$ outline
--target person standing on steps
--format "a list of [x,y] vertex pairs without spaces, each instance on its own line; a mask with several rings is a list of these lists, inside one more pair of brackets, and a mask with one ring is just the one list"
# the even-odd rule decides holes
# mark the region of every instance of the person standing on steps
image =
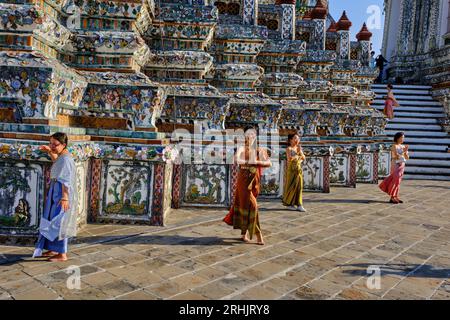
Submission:
[[306,158],[302,150],[300,143],[300,138],[298,134],[290,134],[288,137],[288,146],[286,150],[287,162],[287,169],[285,177],[285,185],[283,195],[283,205],[284,205],[301,212],[306,212],[303,206],[303,201],[302,197],[303,189],[303,179],[302,162],[306,160]]
[[385,104],[383,112],[390,121],[394,118],[394,106],[398,108],[399,104],[395,97],[393,93],[393,89],[394,89],[392,84],[388,84],[387,87],[387,94],[385,102]]
[[376,67],[375,51],[372,51],[371,53],[370,62],[369,60],[370,68],[375,69]]
[[409,145],[403,145],[405,136],[403,132],[397,132],[394,137],[394,143],[391,148],[391,156],[392,160],[391,169],[391,174],[383,180],[379,186],[382,191],[386,193],[390,196],[390,203],[396,204],[403,203],[403,201],[399,199],[399,191],[401,182],[404,175],[405,165],[407,160],[409,160]]
[[379,74],[376,80],[375,79],[375,83],[383,83],[383,75],[386,63],[388,62],[383,56],[381,53],[375,60],[376,67],[378,68],[379,72]]
[[[67,148],[68,142],[68,138],[66,134],[57,132],[50,137],[50,146],[41,146],[40,150],[48,154],[53,162],[50,174],[50,184],[39,229],[39,235],[33,256],[34,258],[47,257],[49,262],[67,261],[68,239],[76,235],[77,225],[77,215],[78,205],[76,183],[76,172],[75,163]],[[47,252],[43,253],[44,248]]]
[[251,127],[247,127],[244,133],[245,143],[237,151],[235,157],[236,162],[239,166],[234,202],[229,212],[223,221],[237,229],[241,229],[241,240],[249,244],[255,234],[257,238],[256,244],[264,245],[264,242],[259,220],[259,214],[257,200],[260,190],[260,182],[263,168],[267,168],[271,166],[271,162],[268,155],[267,150],[257,147],[256,136],[256,130]]

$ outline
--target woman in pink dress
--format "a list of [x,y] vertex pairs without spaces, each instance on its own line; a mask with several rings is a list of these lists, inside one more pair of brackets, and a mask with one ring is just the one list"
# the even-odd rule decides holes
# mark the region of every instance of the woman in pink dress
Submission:
[[388,84],[387,87],[388,92],[387,95],[383,112],[388,118],[389,119],[393,119],[394,117],[394,113],[393,108],[395,105],[395,107],[399,106],[399,104],[397,100],[395,98],[393,92],[393,88],[392,84]]
[[404,132],[397,132],[394,137],[394,143],[391,148],[391,159],[392,157],[391,174],[385,178],[379,186],[381,190],[390,195],[390,203],[396,204],[404,202],[398,198],[400,185],[404,174],[405,166],[406,161],[409,159],[409,155],[408,151],[409,147],[408,145],[403,145],[404,139]]

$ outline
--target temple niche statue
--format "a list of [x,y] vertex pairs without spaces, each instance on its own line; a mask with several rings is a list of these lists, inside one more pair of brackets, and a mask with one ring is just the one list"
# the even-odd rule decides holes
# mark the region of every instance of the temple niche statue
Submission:
[[[232,201],[237,167],[222,161],[234,153],[233,146],[225,152],[211,143],[213,135],[236,139],[235,131],[249,125],[256,126],[265,137],[260,142],[282,158],[263,177],[262,188],[264,196],[276,198],[281,195],[286,135],[299,130],[308,160],[305,164],[305,188],[310,191],[329,192],[331,185],[354,187],[357,182],[377,183],[379,167],[387,167],[385,123],[383,115],[369,106],[375,96],[369,87],[377,73],[369,65],[371,32],[362,25],[355,41],[350,39],[351,14],[344,11],[337,21],[329,14],[328,1],[262,0],[132,0],[26,1],[0,0],[2,13],[7,22],[0,25],[0,66],[2,70],[0,85],[0,177],[9,178],[14,171],[14,180],[7,186],[0,184],[0,194],[8,194],[8,201],[0,205],[0,233],[5,238],[33,238],[36,234],[51,162],[37,149],[53,132],[63,131],[69,134],[71,152],[76,159],[81,210],[79,217],[80,228],[86,222],[164,224],[170,209],[185,206],[228,207]],[[194,134],[188,152],[182,151],[183,163],[172,162],[178,140],[173,131]],[[214,162],[201,161],[206,153],[216,156]]]

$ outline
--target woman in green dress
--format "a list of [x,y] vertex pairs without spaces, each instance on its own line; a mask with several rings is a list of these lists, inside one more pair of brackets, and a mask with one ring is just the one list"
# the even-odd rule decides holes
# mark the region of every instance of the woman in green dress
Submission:
[[287,160],[287,168],[285,176],[285,180],[283,196],[283,205],[287,206],[294,210],[297,210],[301,212],[306,212],[303,206],[302,191],[303,193],[303,178],[302,163],[306,158],[302,150],[300,143],[300,138],[298,134],[290,134],[288,137],[288,146],[286,150]]

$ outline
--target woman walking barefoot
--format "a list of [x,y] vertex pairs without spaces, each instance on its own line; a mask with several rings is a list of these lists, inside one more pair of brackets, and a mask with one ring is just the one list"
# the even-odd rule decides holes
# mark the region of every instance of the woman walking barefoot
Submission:
[[263,235],[260,226],[257,200],[260,190],[260,184],[262,169],[263,168],[272,166],[266,149],[256,147],[256,130],[252,128],[245,128],[245,144],[238,149],[235,157],[236,161],[239,166],[234,202],[228,214],[224,219],[227,224],[232,225],[234,229],[241,229],[241,240],[248,243],[256,234],[257,240],[256,244],[264,245]]
[[392,165],[391,166],[391,174],[383,180],[379,186],[381,190],[390,195],[390,203],[396,204],[404,202],[398,198],[400,185],[404,174],[405,166],[406,161],[409,160],[408,145],[403,145],[404,139],[404,132],[397,132],[394,137],[394,143],[391,148]]
[[393,119],[394,117],[394,113],[393,108],[394,106],[396,107],[400,105],[394,96],[393,92],[393,88],[392,84],[388,84],[387,87],[388,92],[387,95],[383,112],[388,118],[389,119]]
[[306,212],[303,206],[302,194],[303,190],[303,179],[302,162],[306,160],[305,156],[300,145],[300,138],[298,134],[290,134],[288,137],[288,146],[286,150],[287,160],[287,167],[285,185],[283,195],[283,205],[288,206],[301,212]]
[[[48,261],[67,261],[67,256],[68,238],[76,235],[77,194],[76,187],[76,175],[75,163],[67,149],[68,139],[66,133],[56,133],[51,136],[49,146],[41,146],[40,150],[49,154],[53,162],[50,175],[50,187],[48,192],[40,225],[40,232],[33,257],[49,257]],[[48,251],[42,253],[44,249]]]

